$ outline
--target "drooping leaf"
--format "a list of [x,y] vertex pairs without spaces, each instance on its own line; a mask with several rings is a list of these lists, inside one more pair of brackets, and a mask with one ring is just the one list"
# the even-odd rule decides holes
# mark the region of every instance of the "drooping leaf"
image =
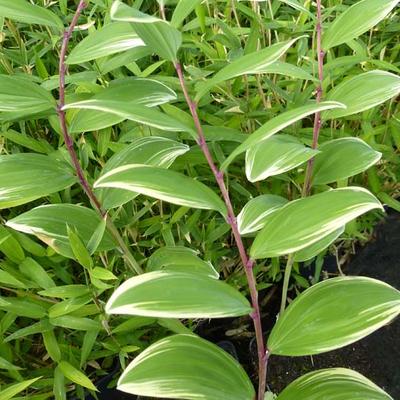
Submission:
[[288,307],[280,317],[272,330],[268,340],[268,347],[272,354],[291,356],[299,356],[317,354],[336,349],[351,344],[375,331],[395,318],[400,312],[400,292],[384,282],[365,277],[337,277],[319,283],[311,287],[298,296]]
[[67,64],[78,64],[125,51],[137,47],[143,47],[146,45],[138,36],[131,23],[117,22],[114,23],[111,23],[94,32],[89,34],[86,38],[77,44],[72,50],[66,60]]
[[275,61],[275,62],[267,66],[260,71],[260,73],[271,74],[277,74],[291,77],[292,78],[306,80],[318,80],[302,68],[292,64],[284,62],[279,61]]
[[0,155],[0,209],[8,208],[27,203],[50,194],[64,189],[74,184],[77,180],[73,173],[72,169],[64,162],[50,156],[31,153]]
[[110,13],[113,20],[134,23],[136,32],[146,45],[158,55],[162,58],[173,62],[177,61],[177,52],[181,45],[182,41],[181,33],[168,22],[159,19],[143,13],[136,9],[129,7],[118,0],[112,4]]
[[146,270],[149,272],[159,270],[197,273],[218,279],[219,275],[210,262],[207,262],[200,259],[195,251],[189,248],[181,246],[166,246],[158,249],[149,257]]
[[[176,99],[176,95],[172,90],[162,83],[152,79],[142,78],[127,78],[115,80],[111,83],[109,87],[96,94],[89,100],[92,105],[97,104],[100,108],[93,107],[88,109],[85,107],[74,115],[70,124],[70,132],[75,133],[99,130],[116,124],[121,122],[125,119],[131,119],[126,116],[113,112],[108,113],[105,109],[101,109],[101,105],[110,102],[116,110],[118,104],[121,110],[126,110],[132,106],[138,106],[153,107],[170,101]],[[73,108],[80,108],[79,106]]]
[[182,399],[195,400],[200,399],[227,400],[253,400],[255,392],[250,380],[240,365],[227,353],[212,343],[193,335],[174,335],[161,340],[150,346],[131,362],[118,381],[118,389],[124,392],[138,395],[176,399]]
[[7,400],[11,399],[18,394],[22,392],[30,386],[35,382],[42,378],[41,377],[37,377],[29,380],[22,381],[2,389],[0,393],[0,400]]
[[313,183],[317,185],[330,183],[353,176],[364,171],[379,161],[382,154],[372,149],[369,145],[359,138],[348,137],[338,139],[323,143],[319,148],[320,152],[315,158],[314,162],[313,177]]
[[137,164],[129,164],[112,170],[99,178],[95,183],[94,188],[111,188],[122,189],[146,195],[175,204],[195,208],[216,210],[225,216],[226,212],[225,204],[214,191],[202,183],[175,171],[164,169],[163,168]]
[[331,368],[322,370],[314,371],[302,376],[291,383],[278,395],[277,400],[321,400],[322,392],[325,400],[394,400],[389,395],[376,385],[365,377],[357,372],[349,369],[341,368]]
[[[34,235],[65,257],[74,258],[74,256],[69,243],[67,231],[67,225],[79,232],[80,236],[85,244],[87,244],[100,221],[100,217],[92,210],[81,206],[70,204],[55,204],[36,207],[8,221],[6,225],[18,231]],[[106,232],[98,248],[99,251],[110,250],[116,246],[108,232]]]
[[264,226],[266,221],[270,215],[272,213],[276,211],[288,202],[288,200],[280,196],[274,195],[260,195],[250,200],[239,213],[237,217],[238,228],[241,235],[247,235],[261,230]]
[[255,182],[267,179],[268,177],[284,173],[304,163],[320,152],[318,150],[314,150],[305,146],[297,139],[288,135],[278,135],[265,140],[247,150],[246,155],[246,173],[247,179],[251,182]]
[[282,130],[292,124],[308,116],[320,111],[336,108],[342,108],[346,106],[336,102],[322,102],[320,103],[313,103],[298,107],[292,110],[287,111],[273,118],[267,122],[250,135],[244,142],[237,147],[221,165],[221,169],[225,170],[236,157],[250,148],[267,139],[276,133]]
[[367,190],[359,187],[347,187],[328,191],[290,202],[277,211],[267,219],[263,229],[256,237],[250,251],[251,256],[256,259],[274,257],[295,252],[309,246],[335,231],[350,221],[370,210],[382,207],[378,200]]
[[235,289],[224,282],[199,274],[187,272],[176,272],[156,271],[143,274],[129,279],[116,289],[106,305],[106,312],[110,314],[122,314],[152,317],[179,318],[215,318],[244,315],[251,312],[251,307],[247,299]]
[[324,118],[332,119],[347,116],[367,110],[380,104],[394,97],[400,93],[400,77],[389,72],[376,70],[360,74],[342,82],[333,89],[327,95],[327,100],[332,101],[337,101],[342,103],[348,108],[342,109],[330,110],[324,113]]
[[223,68],[210,79],[199,87],[196,96],[197,101],[214,86],[236,77],[248,74],[256,74],[263,73],[263,69],[264,69],[279,59],[299,38],[296,38],[291,40],[275,44],[269,47],[242,56]]
[[89,378],[82,372],[73,366],[69,363],[65,361],[61,361],[58,365],[59,368],[66,378],[75,383],[91,390],[97,391],[97,389],[93,384]]
[[62,22],[58,16],[46,8],[31,4],[29,1],[23,0],[0,0],[0,17],[8,18],[20,22],[31,24],[38,24],[57,28],[61,31],[64,27]]
[[322,47],[325,51],[335,46],[348,42],[366,32],[372,28],[382,20],[395,8],[399,1],[400,0],[363,0],[357,2],[350,7],[337,17],[335,19],[324,32],[322,40]]
[[[163,137],[149,136],[151,137],[136,138],[133,142],[123,149],[115,153],[106,163],[102,171],[103,175],[118,167],[124,166],[130,164],[143,164],[156,166],[164,168],[169,168],[175,160],[175,159],[189,150],[188,146],[178,142]],[[131,191],[106,188],[96,190],[105,210],[122,205],[136,197],[138,194]]]

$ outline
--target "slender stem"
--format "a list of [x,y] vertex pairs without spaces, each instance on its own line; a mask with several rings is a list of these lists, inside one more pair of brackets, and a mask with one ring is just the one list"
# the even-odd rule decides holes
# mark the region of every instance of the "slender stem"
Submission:
[[187,89],[181,65],[177,62],[175,65],[176,70],[183,93],[190,110],[198,135],[198,143],[214,175],[216,181],[219,187],[227,209],[227,221],[231,227],[232,231],[246,275],[250,292],[253,309],[251,316],[255,329],[258,353],[259,373],[259,377],[258,400],[264,400],[264,396],[266,383],[266,374],[267,354],[264,342],[261,321],[261,317],[258,300],[258,291],[256,287],[256,282],[253,271],[254,264],[254,260],[250,259],[248,256],[238,229],[237,221],[226,185],[224,179],[224,173],[218,169],[209,150],[197,111],[197,103],[192,100]]
[[287,300],[287,296],[289,284],[290,277],[294,259],[294,254],[289,254],[287,261],[287,263],[285,269],[283,286],[282,290],[282,294],[280,312],[280,316],[282,315],[285,309]]
[[67,69],[65,61],[69,42],[75,27],[83,10],[87,5],[85,0],[80,0],[73,18],[67,30],[64,32],[59,61],[59,100],[57,108],[61,129],[64,141],[72,162],[75,171],[83,190],[98,213],[102,218],[106,218],[108,229],[118,243],[130,268],[135,272],[139,274],[144,273],[134,258],[114,224],[107,214],[86,178],[83,170],[81,166],[76,152],[74,148],[74,143],[72,138],[68,131],[66,120],[66,114],[64,110],[65,102],[65,80]]
[[[316,99],[317,103],[321,102],[323,94],[323,80],[324,76],[323,72],[324,60],[325,54],[322,48],[322,0],[316,0],[317,8],[316,42],[318,63],[318,75],[319,85],[317,89]],[[302,193],[303,197],[308,196],[310,192],[312,183],[311,181],[313,169],[314,161],[314,157],[308,161],[306,172],[306,175]],[[316,112],[314,122],[313,135],[312,148],[315,149],[318,147],[318,140],[321,128],[322,123],[321,116],[321,112]]]

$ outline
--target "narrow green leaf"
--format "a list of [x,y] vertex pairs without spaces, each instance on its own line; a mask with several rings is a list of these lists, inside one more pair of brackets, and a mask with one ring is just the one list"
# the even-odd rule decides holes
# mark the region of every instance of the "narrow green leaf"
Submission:
[[97,389],[93,384],[89,378],[82,372],[73,366],[69,363],[65,361],[61,361],[58,366],[60,370],[64,375],[67,378],[71,381],[77,384],[87,388],[91,390],[97,391]]
[[336,349],[352,343],[370,334],[391,321],[400,313],[400,292],[386,283],[366,277],[338,277],[321,282],[311,287],[298,296],[288,307],[276,323],[268,339],[268,347],[273,355],[299,356],[317,354]]
[[254,198],[249,201],[240,212],[237,217],[238,228],[241,235],[247,235],[261,230],[264,226],[270,214],[276,211],[286,204],[288,200],[280,196],[267,194],[269,195],[261,195]]
[[87,318],[77,317],[68,315],[64,315],[59,317],[53,318],[50,319],[50,323],[54,326],[56,326],[68,329],[74,330],[87,331],[100,330],[102,327],[100,323],[91,319]]
[[10,312],[22,317],[26,317],[34,319],[41,319],[46,315],[47,311],[45,307],[37,302],[31,300],[27,300],[23,298],[11,297],[0,297],[0,309],[4,311]]
[[97,250],[104,236],[107,224],[107,217],[103,217],[105,218],[102,218],[89,240],[86,247],[90,255],[93,255]]
[[314,80],[314,81],[318,80],[302,68],[292,64],[284,62],[279,61],[275,61],[275,62],[267,66],[260,71],[260,73],[271,74],[277,74],[291,77],[296,79],[309,80]]
[[66,395],[65,378],[62,372],[61,371],[59,366],[57,366],[54,371],[54,375],[53,390],[55,400],[66,400]]
[[288,5],[292,7],[297,10],[305,13],[314,19],[315,19],[315,16],[306,8],[297,0],[279,0],[279,1]]
[[166,21],[161,20],[143,13],[136,9],[129,7],[118,0],[112,4],[110,13],[113,20],[134,23],[136,32],[146,45],[158,55],[162,58],[175,62],[177,61],[177,52],[182,43],[181,33]]
[[292,201],[271,215],[267,220],[262,231],[256,237],[250,251],[251,256],[256,259],[274,257],[295,252],[309,246],[335,231],[350,221],[366,212],[376,208],[383,209],[380,203],[368,190],[358,187],[348,187],[332,190],[317,194],[313,196]]
[[58,362],[61,360],[61,351],[57,341],[57,339],[54,333],[54,330],[47,330],[44,332],[42,332],[43,341],[47,352],[53,361]]
[[24,328],[19,329],[11,334],[12,335],[7,336],[4,340],[5,343],[22,338],[26,337],[27,336],[45,332],[49,330],[52,330],[53,328],[47,319],[43,319]]
[[360,74],[342,82],[333,89],[327,95],[327,100],[341,102],[347,107],[343,109],[330,110],[324,113],[323,118],[332,119],[347,116],[367,110],[380,104],[396,96],[400,93],[400,77],[385,71],[375,70]]
[[86,295],[90,293],[90,289],[86,285],[80,284],[74,284],[70,285],[63,285],[49,288],[43,291],[37,292],[42,296],[65,299],[69,298],[73,298]]
[[86,247],[83,243],[79,235],[72,229],[67,224],[67,231],[69,243],[76,260],[84,267],[88,269],[91,269],[93,265],[93,262],[89,253]]
[[131,362],[118,381],[118,389],[124,392],[145,396],[194,400],[202,399],[225,400],[254,400],[255,392],[250,380],[240,365],[227,353],[212,343],[193,335],[174,335],[159,341],[150,346]]
[[187,16],[200,4],[202,0],[180,0],[177,4],[172,15],[171,22],[172,26],[178,28],[182,23]]
[[335,46],[348,42],[366,32],[372,28],[382,20],[395,8],[399,1],[400,0],[363,0],[355,3],[335,19],[328,27],[323,35],[322,46],[325,51]]
[[344,108],[345,106],[336,102],[323,102],[319,103],[313,103],[298,107],[294,109],[284,112],[268,121],[254,132],[241,144],[236,148],[222,164],[220,169],[225,170],[236,157],[250,148],[267,139],[276,133],[282,130],[292,124],[308,116],[320,111],[336,108]]
[[107,187],[128,190],[153,197],[175,204],[195,208],[216,210],[225,216],[226,212],[225,205],[215,192],[205,185],[195,180],[177,172],[157,167],[135,164],[130,164],[112,170],[99,178],[95,183],[94,187],[97,188]]
[[11,371],[15,371],[23,369],[19,367],[14,365],[13,364],[2,357],[0,357],[0,369]]
[[0,16],[21,22],[31,24],[38,24],[57,28],[61,31],[64,27],[62,22],[58,16],[51,11],[39,6],[31,4],[29,1],[23,0],[0,0]]
[[44,268],[33,259],[28,256],[19,266],[19,270],[29,279],[37,283],[40,287],[44,289],[48,289],[56,286],[54,281],[49,275]]
[[189,248],[181,246],[166,246],[158,249],[149,257],[146,270],[148,272],[159,270],[182,272],[187,272],[203,274],[209,277],[218,279],[219,275],[210,262],[203,261],[198,257],[197,252]]
[[319,148],[320,152],[315,158],[314,162],[313,177],[313,183],[317,185],[320,184],[326,184],[345,179],[362,172],[366,170],[371,166],[377,163],[383,154],[372,149],[369,145],[359,138],[348,137],[338,139],[323,143]]
[[0,395],[0,400],[7,400],[11,399],[16,395],[22,392],[30,386],[35,382],[42,378],[40,377],[32,379],[23,381],[22,381],[7,387],[4,389],[2,388]]
[[215,318],[244,315],[251,312],[251,307],[247,299],[236,290],[224,282],[199,274],[175,272],[156,271],[133,277],[122,284],[113,294],[106,305],[106,312],[110,314],[123,314],[153,317],[178,318]]
[[246,173],[247,179],[251,182],[255,182],[266,179],[271,176],[278,175],[288,171],[304,163],[320,152],[307,147],[297,139],[288,135],[278,135],[263,141],[247,150],[246,155]]
[[20,153],[22,154],[0,155],[0,173],[1,177],[0,188],[0,209],[8,208],[27,203],[39,198],[64,189],[74,184],[77,180],[72,171],[67,164],[53,157],[31,153]]
[[131,23],[118,22],[107,24],[98,30],[91,33],[74,47],[66,60],[67,64],[77,64],[118,53],[137,47],[145,47],[144,43],[138,36]]

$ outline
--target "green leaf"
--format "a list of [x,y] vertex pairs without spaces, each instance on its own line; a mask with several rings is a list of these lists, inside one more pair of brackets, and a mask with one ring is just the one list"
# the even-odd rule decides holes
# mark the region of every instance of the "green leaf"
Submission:
[[200,4],[202,0],[180,0],[177,4],[172,15],[171,22],[172,26],[178,28],[182,23],[187,16]]
[[0,112],[4,112],[3,119],[15,119],[24,117],[42,112],[56,109],[56,102],[49,92],[27,78],[23,76],[16,76],[0,75]]
[[284,62],[279,61],[275,61],[275,62],[267,66],[260,71],[260,73],[271,74],[276,74],[288,76],[296,79],[309,80],[314,80],[314,81],[318,80],[302,68],[292,64]]
[[218,279],[219,275],[210,262],[203,261],[198,257],[197,252],[189,248],[181,246],[166,246],[158,249],[149,257],[146,270],[147,272],[160,270],[169,271],[184,272],[197,273],[205,275],[209,277]]
[[84,267],[90,270],[93,266],[93,262],[89,253],[85,245],[82,241],[80,237],[77,232],[72,229],[67,224],[67,232],[70,246],[77,262]]
[[251,257],[255,259],[262,258],[274,257],[295,252],[309,246],[335,231],[350,221],[372,209],[382,209],[381,204],[372,194],[365,189],[358,187],[347,187],[328,191],[290,202],[271,215],[266,222],[263,229],[256,237],[250,251]]
[[44,332],[42,332],[43,341],[47,352],[53,361],[58,362],[61,360],[61,351],[57,341],[57,339],[54,333],[54,330],[47,330]]
[[311,287],[298,296],[288,307],[274,326],[268,340],[268,347],[272,355],[298,356],[318,354],[339,348],[355,342],[370,334],[391,321],[400,313],[400,292],[386,283],[366,277],[338,277],[321,282]]
[[382,20],[395,8],[398,3],[398,0],[363,0],[357,2],[346,10],[333,21],[325,31],[322,40],[322,48],[326,51],[335,46],[348,42],[366,32],[372,28]]
[[87,318],[76,317],[68,315],[63,315],[63,316],[52,318],[48,321],[54,326],[62,327],[67,329],[85,331],[89,331],[98,330],[102,328],[101,324],[97,321]]
[[44,289],[48,289],[56,286],[53,280],[49,275],[44,268],[33,259],[28,256],[19,266],[19,270],[29,279],[40,285],[38,286]]
[[202,399],[225,400],[254,400],[255,392],[250,380],[240,365],[226,352],[210,342],[193,335],[174,335],[161,340],[150,346],[131,362],[118,381],[118,389],[124,392],[144,396],[194,400]]
[[27,300],[23,298],[11,297],[0,297],[0,309],[4,311],[10,312],[22,317],[27,317],[33,319],[41,319],[46,315],[47,311],[45,307],[37,302],[33,302],[32,300]]
[[[90,209],[81,206],[70,204],[55,204],[49,205],[39,206],[17,216],[7,222],[7,226],[18,231],[34,235],[51,247],[57,252],[66,257],[74,259],[74,255],[70,246],[67,231],[67,225],[77,230],[86,246],[101,219],[96,212]],[[109,250],[116,247],[113,240],[108,232],[105,232],[103,239],[99,246],[98,251],[104,251]]]
[[241,144],[237,147],[221,165],[221,169],[225,170],[229,165],[237,156],[263,141],[292,124],[304,118],[317,112],[334,108],[342,108],[346,106],[336,102],[323,102],[319,103],[313,103],[298,107],[294,109],[286,111],[271,119],[254,132]]
[[348,108],[342,109],[331,110],[324,113],[324,118],[332,119],[347,116],[367,110],[380,104],[396,96],[400,93],[400,77],[385,71],[375,70],[360,74],[342,82],[333,89],[327,95],[327,100],[332,101],[337,101],[342,103]]
[[105,309],[108,314],[122,314],[152,317],[179,318],[217,318],[243,315],[251,313],[251,307],[247,299],[236,290],[224,282],[199,274],[176,272],[155,271],[143,274],[129,279],[120,286],[113,294],[107,303]]
[[22,338],[26,337],[27,336],[45,332],[49,330],[52,330],[53,328],[47,319],[43,319],[38,322],[31,324],[24,328],[19,329],[11,334],[12,335],[7,336],[4,340],[5,343]]
[[184,175],[174,171],[156,167],[137,164],[130,164],[112,170],[99,178],[95,183],[94,188],[101,188],[107,187],[127,190],[146,195],[175,204],[195,208],[216,210],[225,216],[226,212],[225,205],[215,192],[204,184]]
[[[75,133],[99,130],[116,124],[131,118],[115,112],[108,112],[100,106],[109,102],[114,110],[127,110],[130,106],[153,107],[176,99],[176,93],[162,83],[152,79],[142,78],[134,78],[130,77],[113,81],[110,86],[102,90],[93,96],[88,102],[94,108],[86,108],[88,103],[85,100],[83,108],[73,115],[70,125],[70,132]],[[66,107],[79,108],[79,101],[74,107],[70,104]]]
[[0,369],[11,371],[15,371],[23,369],[19,367],[14,365],[2,357],[0,357]]
[[240,212],[237,217],[238,228],[241,235],[247,235],[261,230],[264,226],[270,214],[276,211],[286,204],[288,200],[280,196],[267,194],[269,195],[261,195],[254,198],[249,201]]
[[30,386],[35,382],[42,378],[38,377],[33,379],[22,381],[2,389],[0,393],[0,400],[7,400],[11,399],[16,395],[22,392]]
[[326,184],[338,181],[360,173],[366,170],[380,160],[382,154],[372,149],[369,145],[359,138],[348,137],[338,139],[323,143],[319,148],[320,152],[315,158],[313,172],[313,184]]
[[62,299],[80,297],[78,296],[83,296],[90,293],[90,289],[86,285],[76,284],[70,285],[65,285],[53,287],[41,291],[38,293],[42,296],[60,298]]
[[247,150],[246,155],[246,173],[247,179],[251,182],[255,182],[267,179],[268,177],[281,174],[295,168],[304,163],[320,152],[318,150],[314,150],[305,146],[297,139],[288,135],[275,136],[263,141]]
[[145,47],[144,43],[138,36],[131,23],[118,22],[107,24],[98,30],[91,33],[74,47],[66,60],[67,64],[78,64],[121,52],[137,47]]
[[97,391],[96,387],[93,384],[89,378],[82,372],[73,366],[69,363],[65,361],[61,361],[58,366],[61,371],[64,375],[67,378],[71,381],[79,385],[87,388],[91,390]]
[[95,267],[91,272],[90,270],[90,275],[96,279],[105,280],[113,280],[118,279],[110,270],[103,268],[99,267]]
[[[114,154],[106,163],[102,171],[102,176],[115,168],[130,164],[144,164],[166,168],[170,167],[177,157],[189,151],[188,146],[172,140],[163,137],[149,136],[151,137],[136,138],[128,146]],[[105,188],[96,190],[102,204],[105,209],[110,209],[122,205],[135,198],[138,194],[130,191]]]
[[61,31],[64,27],[62,22],[57,15],[43,7],[31,4],[29,1],[23,0],[0,0],[0,16],[21,22],[31,24],[38,24],[57,28]]
[[279,0],[279,1],[288,5],[292,7],[297,10],[305,13],[314,19],[315,19],[315,16],[297,0]]
[[106,216],[101,219],[101,220],[90,238],[86,246],[88,251],[90,255],[93,255],[97,250],[104,236],[106,230],[107,224],[107,216]]
[[134,23],[135,29],[139,36],[149,48],[162,58],[175,62],[177,61],[177,52],[182,43],[182,37],[180,32],[166,21],[161,20],[143,13],[136,9],[129,7],[118,0],[112,4],[110,13],[113,20]]
[[242,56],[237,59],[223,68],[204,84],[200,85],[195,98],[197,101],[213,87],[223,82],[242,75],[263,73],[264,69],[279,59],[300,37],[291,40],[275,44],[269,47]]

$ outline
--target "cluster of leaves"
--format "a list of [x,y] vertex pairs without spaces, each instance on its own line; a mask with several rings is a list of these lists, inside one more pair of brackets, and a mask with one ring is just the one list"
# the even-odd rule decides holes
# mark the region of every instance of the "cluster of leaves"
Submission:
[[[215,346],[193,335],[194,319],[246,315],[252,311],[246,296],[246,282],[229,233],[232,222],[209,169],[195,121],[188,112],[196,104],[202,122],[204,137],[227,182],[234,209],[241,210],[236,221],[239,233],[249,238],[251,259],[261,260],[254,269],[260,290],[283,277],[279,260],[292,252],[294,264],[320,257],[337,238],[344,243],[368,231],[369,219],[354,221],[359,215],[374,209],[367,219],[381,215],[379,199],[399,210],[396,194],[400,113],[395,97],[400,91],[397,65],[399,16],[393,11],[398,0],[325,1],[324,24],[328,27],[322,41],[327,57],[322,85],[325,102],[312,102],[315,93],[317,64],[312,46],[316,23],[309,1],[246,2],[242,1],[116,2],[92,1],[78,23],[67,59],[68,68],[65,112],[69,130],[78,148],[78,159],[105,213],[96,213],[82,191],[59,118],[59,44],[78,4],[0,0],[0,117],[3,154],[0,158],[0,204],[4,225],[0,226],[0,278],[2,294],[0,301],[0,372],[6,383],[0,394],[2,400],[27,392],[32,399],[64,399],[70,390],[83,399],[85,388],[95,391],[96,378],[112,368],[117,357],[125,371],[119,382],[119,389],[138,394],[174,398],[253,399],[254,387],[240,366]],[[387,285],[366,278],[335,278],[311,287],[287,308],[270,334],[267,345],[269,354],[294,355],[316,354],[354,342],[391,320],[400,312],[399,292]],[[390,399],[388,395],[357,373],[339,369],[314,372],[291,384],[278,398],[284,400],[305,398],[318,398],[321,389],[334,394],[340,384],[345,393],[360,393],[360,398]],[[314,157],[313,196],[301,198],[306,162]],[[321,147],[312,149],[312,117],[318,111],[326,123],[320,131]],[[173,69],[184,65],[187,89],[194,102],[186,105],[185,92]],[[125,370],[126,363],[134,352],[146,348]],[[293,276],[300,285],[308,286],[294,268]],[[159,9],[168,16],[169,23],[157,17]],[[132,278],[133,273],[144,269],[147,273]],[[186,327],[175,317],[188,320]],[[215,279],[224,274],[228,282]],[[160,340],[170,332],[177,334]]]

